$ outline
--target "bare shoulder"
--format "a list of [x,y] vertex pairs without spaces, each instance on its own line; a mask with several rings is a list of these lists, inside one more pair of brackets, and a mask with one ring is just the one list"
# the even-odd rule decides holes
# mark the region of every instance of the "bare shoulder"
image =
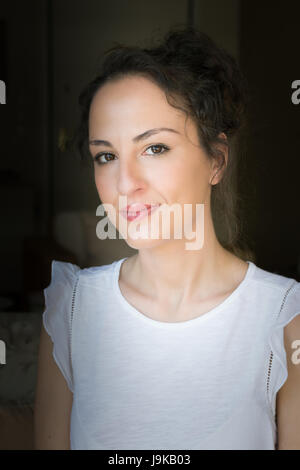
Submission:
[[38,358],[38,364],[36,388],[35,393],[34,416],[34,441],[35,449],[66,450],[70,450],[70,418],[73,400],[73,394],[69,389],[66,381],[55,361],[53,357],[53,344],[51,338],[46,331],[42,323],[40,338]]
[[[299,314],[288,323],[284,329],[284,341],[287,359],[288,373],[288,378],[277,394],[276,404],[277,412],[278,442],[278,449],[281,450],[289,449],[300,450],[300,314]],[[300,313],[300,305],[299,312]]]

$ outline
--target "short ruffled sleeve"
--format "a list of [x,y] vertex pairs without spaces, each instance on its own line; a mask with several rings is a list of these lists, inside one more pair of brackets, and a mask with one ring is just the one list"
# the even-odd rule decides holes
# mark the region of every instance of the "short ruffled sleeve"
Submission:
[[284,342],[284,327],[298,315],[300,315],[300,283],[294,280],[287,288],[283,297],[282,302],[278,311],[274,313],[274,317],[269,338],[269,345],[271,349],[271,354],[268,373],[268,394],[274,418],[276,415],[276,395],[278,391],[286,381],[288,377],[287,357]]
[[54,359],[66,380],[69,388],[73,393],[73,379],[70,344],[71,318],[72,300],[76,283],[80,269],[76,264],[53,260],[51,268],[51,281],[48,287],[44,289],[45,309],[42,317],[44,326],[53,343],[53,355]]

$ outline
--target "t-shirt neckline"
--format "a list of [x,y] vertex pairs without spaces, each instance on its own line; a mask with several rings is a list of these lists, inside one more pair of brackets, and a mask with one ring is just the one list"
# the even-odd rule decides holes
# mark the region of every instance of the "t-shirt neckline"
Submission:
[[126,257],[114,262],[114,267],[112,273],[113,288],[118,300],[127,311],[137,319],[157,327],[166,328],[182,328],[195,325],[204,322],[215,316],[218,313],[225,309],[247,286],[254,273],[256,266],[252,261],[248,260],[246,261],[249,265],[245,275],[242,281],[228,297],[218,305],[200,316],[185,321],[173,322],[164,322],[150,318],[138,310],[131,304],[127,300],[122,293],[119,284],[119,277],[122,263],[129,257]]

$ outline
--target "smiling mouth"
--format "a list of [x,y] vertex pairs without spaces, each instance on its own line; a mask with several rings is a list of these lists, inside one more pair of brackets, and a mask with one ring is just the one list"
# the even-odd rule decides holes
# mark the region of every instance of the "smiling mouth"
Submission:
[[138,220],[146,216],[149,216],[155,210],[160,206],[158,205],[146,205],[145,209],[139,211],[121,210],[120,211],[123,217],[129,221]]

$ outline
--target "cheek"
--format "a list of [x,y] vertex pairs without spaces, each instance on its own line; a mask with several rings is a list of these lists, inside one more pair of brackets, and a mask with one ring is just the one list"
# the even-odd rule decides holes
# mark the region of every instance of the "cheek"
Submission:
[[161,166],[158,171],[151,175],[151,182],[149,181],[150,186],[156,191],[162,195],[166,200],[166,202],[172,203],[172,201],[177,200],[181,191],[183,179],[179,169],[169,165],[165,167]]
[[205,199],[208,186],[208,167],[195,159],[186,165],[178,164],[170,170],[168,175],[165,175],[165,187],[169,194],[173,194],[174,199],[183,203],[190,203]]

